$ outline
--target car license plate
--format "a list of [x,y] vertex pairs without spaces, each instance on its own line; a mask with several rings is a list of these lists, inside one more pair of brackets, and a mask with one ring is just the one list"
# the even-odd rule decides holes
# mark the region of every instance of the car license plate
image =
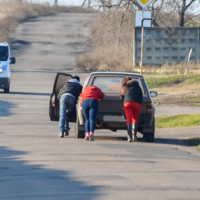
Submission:
[[0,73],[2,73],[2,69],[0,69]]

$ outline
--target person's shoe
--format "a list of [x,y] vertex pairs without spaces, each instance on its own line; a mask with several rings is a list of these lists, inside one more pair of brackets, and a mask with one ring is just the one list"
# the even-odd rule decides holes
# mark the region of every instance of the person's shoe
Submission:
[[132,142],[132,126],[133,125],[129,124],[127,126],[127,132],[128,134],[127,138],[127,142]]
[[90,136],[89,132],[87,133],[85,133],[85,140],[89,140],[89,136]]
[[129,135],[127,138],[127,142],[132,142],[133,141],[131,137],[130,139]]
[[138,137],[137,139],[137,136],[133,136],[133,141],[137,141]]
[[69,132],[68,131],[64,131],[64,136],[68,136],[69,134]]
[[94,133],[92,132],[90,132],[89,139],[90,141],[94,141]]
[[64,136],[64,132],[63,131],[59,131],[59,135],[58,133],[59,138],[63,138]]

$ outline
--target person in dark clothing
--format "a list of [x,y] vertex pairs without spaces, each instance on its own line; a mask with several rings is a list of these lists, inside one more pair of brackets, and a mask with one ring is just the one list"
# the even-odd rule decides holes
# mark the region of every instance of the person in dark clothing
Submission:
[[134,141],[137,140],[138,121],[138,118],[141,110],[142,104],[142,100],[143,96],[142,91],[139,85],[138,81],[132,79],[128,77],[125,77],[122,82],[122,86],[120,90],[120,94],[123,100],[123,107],[126,117],[127,123],[128,141],[128,142],[132,142],[133,138],[132,137],[132,131],[133,129],[134,137]]
[[94,131],[96,124],[96,116],[98,112],[98,104],[99,100],[103,99],[104,95],[102,91],[98,87],[94,86],[90,86],[92,87],[86,87],[81,94],[82,104],[82,108],[85,119],[86,120],[85,125],[86,134],[85,135],[85,140],[95,141],[94,140]]
[[59,121],[59,129],[58,133],[60,138],[68,135],[68,131],[70,130],[69,125],[68,117],[74,108],[77,102],[79,96],[82,90],[82,87],[79,82],[80,80],[81,79],[77,76],[74,76],[70,81],[65,83],[61,88],[59,92],[57,97],[59,101],[59,107],[60,111],[59,112],[60,116]]

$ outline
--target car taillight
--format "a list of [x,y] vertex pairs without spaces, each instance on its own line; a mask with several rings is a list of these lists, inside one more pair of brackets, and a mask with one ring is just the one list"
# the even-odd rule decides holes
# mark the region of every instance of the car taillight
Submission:
[[153,107],[152,102],[147,102],[147,114],[152,114],[152,111]]

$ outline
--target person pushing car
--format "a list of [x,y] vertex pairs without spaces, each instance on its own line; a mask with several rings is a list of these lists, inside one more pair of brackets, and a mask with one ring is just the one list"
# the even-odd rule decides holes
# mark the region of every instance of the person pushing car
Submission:
[[125,78],[124,78],[122,82],[122,86],[120,90],[120,94],[123,100],[123,107],[125,114],[127,123],[128,141],[128,142],[132,142],[133,138],[132,137],[132,130],[133,128],[134,137],[134,141],[137,140],[138,121],[138,118],[141,110],[142,104],[142,100],[143,96],[142,91],[137,80],[132,80],[131,78],[127,77]]
[[95,141],[94,140],[94,131],[96,124],[96,116],[98,112],[98,104],[99,100],[103,99],[104,95],[100,88],[99,88],[95,86],[90,86],[92,87],[86,87],[81,94],[82,104],[82,108],[83,114],[85,118],[86,122],[85,123],[85,131],[86,129],[85,140]]
[[73,110],[77,102],[79,96],[82,90],[82,87],[79,82],[80,82],[80,80],[79,76],[74,76],[70,81],[65,83],[61,88],[59,92],[57,97],[59,101],[59,124],[58,136],[61,138],[68,135],[68,133],[69,129],[70,131],[68,118],[70,114]]

